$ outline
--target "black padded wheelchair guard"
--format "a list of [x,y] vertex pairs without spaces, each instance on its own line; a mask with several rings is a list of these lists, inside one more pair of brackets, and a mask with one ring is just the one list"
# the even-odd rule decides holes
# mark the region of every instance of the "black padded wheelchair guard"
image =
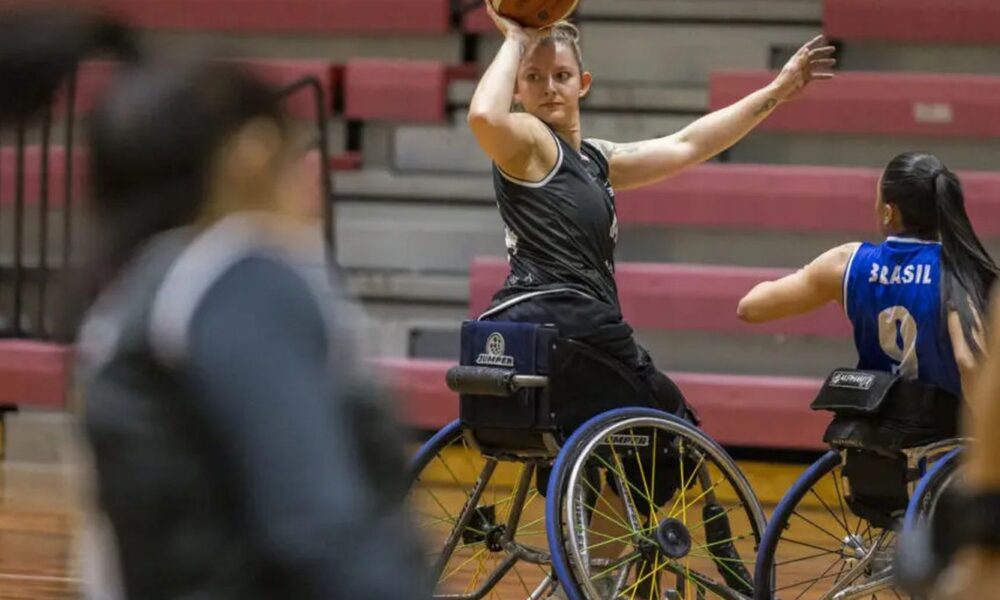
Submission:
[[[563,442],[576,428],[595,415],[622,406],[655,407],[651,393],[627,367],[608,355],[584,343],[559,337],[555,327],[524,323],[469,321],[462,325],[461,366],[482,368],[519,375],[539,375],[548,377],[548,386],[505,393],[498,389],[460,387],[460,418],[465,430],[484,455],[507,459],[554,458]],[[499,344],[495,335],[503,336],[504,344]]]
[[824,442],[845,454],[843,473],[850,485],[847,500],[852,511],[877,527],[892,528],[909,500],[908,485],[912,479],[903,450],[929,444],[953,437],[957,434],[961,400],[951,394],[934,386],[901,378],[898,374],[850,369],[836,369],[827,379],[811,406],[812,410],[829,410],[835,415],[824,435]]

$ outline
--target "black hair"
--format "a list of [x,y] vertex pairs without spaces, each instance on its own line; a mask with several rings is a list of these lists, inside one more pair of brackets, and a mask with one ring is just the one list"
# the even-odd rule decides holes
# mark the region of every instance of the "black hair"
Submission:
[[887,165],[882,178],[881,189],[883,200],[899,209],[906,234],[920,239],[940,241],[942,246],[942,273],[941,290],[943,311],[957,311],[966,341],[975,354],[982,352],[973,332],[978,328],[988,305],[990,289],[1000,274],[1000,270],[977,236],[966,211],[962,186],[957,176],[936,156],[925,152],[908,152],[897,156]]
[[213,160],[221,146],[245,124],[257,118],[268,118],[287,131],[287,123],[276,91],[231,64],[205,61],[183,64],[154,63],[145,58],[131,31],[122,24],[95,11],[52,7],[3,13],[0,22],[0,121],[22,120],[51,100],[59,84],[71,74],[81,59],[98,52],[109,53],[122,62],[112,86],[97,103],[88,121],[91,231],[87,241],[91,262],[76,300],[88,306],[98,292],[110,282],[141,245],[157,233],[195,222],[206,201]]
[[95,109],[90,120],[91,211],[100,236],[98,278],[112,277],[144,241],[159,232],[192,223],[201,213],[208,195],[212,169],[217,151],[239,128],[255,118],[267,118],[285,127],[286,123],[278,98],[272,89],[227,63],[200,62],[187,65],[143,66],[129,69],[119,77],[107,96]]

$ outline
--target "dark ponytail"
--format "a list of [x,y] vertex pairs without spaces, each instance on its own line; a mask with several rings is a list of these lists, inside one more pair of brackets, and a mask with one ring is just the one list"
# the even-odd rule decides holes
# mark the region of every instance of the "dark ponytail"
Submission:
[[934,185],[938,211],[944,264],[943,295],[947,309],[958,312],[965,340],[977,355],[982,351],[973,334],[974,329],[980,327],[979,320],[985,315],[989,300],[989,293],[1000,272],[996,264],[975,233],[965,208],[964,195],[958,177],[945,168],[934,175]]
[[920,152],[910,152],[898,156],[890,162],[883,175],[881,189],[884,201],[899,208],[906,234],[924,239],[940,240],[942,247],[942,308],[946,316],[949,311],[957,312],[965,339],[970,348],[978,355],[982,350],[975,338],[974,331],[980,327],[980,320],[986,313],[990,289],[1000,274],[1000,270],[977,236],[966,211],[963,192],[959,178],[932,154]]
[[134,62],[139,59],[140,49],[131,31],[120,23],[97,12],[76,9],[50,7],[19,10],[6,10],[0,14],[0,122],[8,122],[25,118],[50,102],[60,83],[64,82],[82,59],[97,53],[106,53],[121,61]]

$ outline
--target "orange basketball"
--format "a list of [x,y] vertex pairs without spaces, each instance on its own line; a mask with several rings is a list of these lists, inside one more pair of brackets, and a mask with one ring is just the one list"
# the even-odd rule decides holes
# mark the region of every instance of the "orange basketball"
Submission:
[[501,15],[511,19],[526,27],[539,28],[548,26],[568,17],[575,9],[580,0],[490,0],[494,9]]

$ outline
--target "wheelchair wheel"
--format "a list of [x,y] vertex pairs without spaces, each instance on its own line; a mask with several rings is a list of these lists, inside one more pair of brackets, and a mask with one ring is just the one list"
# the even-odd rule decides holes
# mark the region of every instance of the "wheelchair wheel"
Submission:
[[962,449],[956,448],[945,455],[930,468],[918,484],[908,506],[900,536],[900,543],[896,553],[895,569],[899,585],[910,591],[914,598],[927,598],[938,577],[950,561],[949,551],[942,547],[948,545],[939,540],[935,544],[935,537],[945,534],[951,524],[938,521],[938,501],[958,481]]
[[893,531],[875,528],[867,521],[851,513],[846,502],[841,455],[831,450],[807,469],[777,506],[768,524],[757,558],[755,600],[830,598],[897,599],[907,597],[892,586],[892,560],[896,535]]
[[537,489],[535,475],[537,468],[548,464],[502,462],[482,455],[467,442],[459,421],[455,421],[440,431],[420,449],[411,464],[411,485],[409,501],[426,553],[426,559],[436,580],[434,598],[484,598],[494,600],[513,598],[546,597],[555,583],[550,574],[550,560],[546,545],[544,503]]
[[962,452],[962,448],[956,448],[945,455],[933,465],[919,482],[907,508],[903,529],[905,531],[925,526],[934,516],[937,508],[937,502],[940,498],[942,493],[954,484],[959,474],[959,469]]
[[721,447],[689,423],[661,411],[637,408],[611,410],[588,421],[569,438],[558,456],[548,488],[546,506],[554,570],[568,597],[577,600],[623,598],[700,600],[710,598],[740,599],[751,596],[753,561],[765,520],[760,505],[742,473]]

